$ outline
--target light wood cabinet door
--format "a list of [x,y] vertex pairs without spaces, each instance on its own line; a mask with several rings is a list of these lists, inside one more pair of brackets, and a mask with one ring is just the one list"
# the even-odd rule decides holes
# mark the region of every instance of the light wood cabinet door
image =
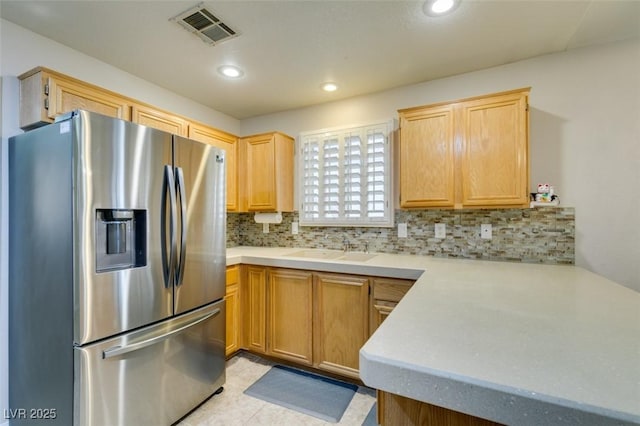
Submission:
[[449,105],[408,111],[400,113],[400,207],[453,207],[455,194],[454,177],[454,146],[455,140],[453,107]]
[[480,206],[506,206],[511,205],[520,206],[528,204],[529,171],[528,166],[528,129],[527,96],[524,92],[492,97],[463,103],[461,112],[462,136],[461,164],[462,178],[462,203],[463,207]]
[[245,184],[247,209],[249,211],[253,211],[276,210],[276,186],[275,173],[276,169],[275,154],[275,139],[273,135],[262,135],[245,139],[246,171],[246,186]]
[[227,267],[226,278],[226,292],[225,296],[226,304],[226,346],[225,355],[228,356],[240,349],[241,304],[240,293],[239,268],[238,265]]
[[266,288],[267,268],[258,266],[245,266],[242,278],[242,293],[244,298],[243,317],[245,321],[245,330],[244,335],[246,348],[259,353],[266,353]]
[[227,199],[226,205],[227,211],[238,211],[238,172],[237,168],[238,158],[238,137],[206,126],[195,123],[191,123],[189,127],[189,131],[188,138],[212,145],[225,150]]
[[241,183],[241,211],[278,211],[282,212],[293,211],[293,179],[294,143],[293,138],[279,133],[269,133],[240,139],[243,162],[243,166],[240,171]]
[[268,275],[268,316],[267,325],[268,333],[267,354],[305,365],[312,365],[312,337],[313,276],[311,272],[298,270],[282,269],[270,269]]
[[181,136],[187,137],[189,125],[188,121],[182,118],[156,109],[141,105],[136,105],[132,106],[131,119],[132,122]]
[[314,346],[315,356],[314,367],[353,378],[359,378],[359,351],[366,341],[369,335],[369,314],[368,310],[369,280],[365,277],[329,274],[316,274],[315,279]]
[[49,117],[54,118],[59,115],[77,109],[82,109],[125,120],[130,120],[130,103],[125,99],[117,96],[98,88],[68,80],[51,76],[49,79],[49,108],[48,113]]
[[412,399],[379,390],[377,392],[377,422],[382,426],[413,425],[463,426],[500,426],[500,424],[484,419]]
[[435,208],[528,207],[529,190],[528,127],[528,88],[446,103],[400,110],[400,206],[404,208]]
[[370,334],[373,334],[377,329],[393,310],[398,304],[394,302],[382,301],[377,300],[372,303],[371,318],[370,330]]
[[78,109],[82,109],[108,116],[130,121],[131,105],[129,100],[114,93],[93,85],[56,73],[45,68],[36,68],[20,76],[20,127],[27,130],[51,122],[59,115]]
[[370,324],[370,334],[373,334],[377,328],[378,328],[408,291],[416,281],[408,280],[385,278],[371,278],[372,293],[370,313],[371,311]]

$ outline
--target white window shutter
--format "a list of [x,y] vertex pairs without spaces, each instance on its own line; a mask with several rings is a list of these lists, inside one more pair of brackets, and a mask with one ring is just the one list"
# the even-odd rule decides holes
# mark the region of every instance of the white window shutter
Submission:
[[364,180],[363,159],[363,146],[362,135],[358,132],[348,132],[344,134],[344,157],[343,161],[344,179],[344,215],[346,219],[355,219],[362,218],[365,206],[363,206],[364,192],[363,184]]
[[309,138],[303,142],[302,151],[302,171],[303,177],[302,182],[302,210],[300,215],[311,220],[316,220],[320,218],[320,186],[321,174],[320,151],[320,144],[318,138]]
[[391,145],[389,139],[392,127],[390,122],[371,125],[319,131],[307,132],[300,135],[301,152],[300,165],[302,185],[301,196],[300,222],[302,226],[320,225],[333,226],[393,226],[393,215],[391,199]]
[[388,150],[387,146],[388,140],[384,133],[384,129],[376,128],[369,128],[367,131],[367,205],[366,210],[369,218],[373,220],[384,220],[389,200],[387,196],[390,183],[388,178],[389,158],[386,154]]

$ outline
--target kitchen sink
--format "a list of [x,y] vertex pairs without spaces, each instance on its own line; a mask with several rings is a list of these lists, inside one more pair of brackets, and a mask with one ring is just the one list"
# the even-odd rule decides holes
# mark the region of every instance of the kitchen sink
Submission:
[[306,250],[301,250],[284,255],[290,257],[295,257],[317,259],[331,259],[349,261],[363,262],[371,259],[377,255],[373,254],[358,252],[344,252],[336,250],[314,249],[304,249]]
[[358,252],[349,252],[337,258],[337,260],[356,261],[364,262],[373,258],[377,255],[375,254],[364,253]]
[[291,257],[298,257],[318,259],[335,259],[341,257],[344,253],[341,251],[333,250],[311,249],[297,251],[284,256]]

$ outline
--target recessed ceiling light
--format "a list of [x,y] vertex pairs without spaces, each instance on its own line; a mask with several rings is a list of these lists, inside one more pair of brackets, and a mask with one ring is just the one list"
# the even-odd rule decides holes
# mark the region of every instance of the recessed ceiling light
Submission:
[[332,92],[337,90],[338,88],[337,84],[336,84],[332,82],[329,82],[325,83],[321,86],[322,90],[326,91],[327,92]]
[[425,14],[434,17],[438,16],[442,16],[452,12],[459,6],[461,0],[427,0],[424,4],[423,9]]
[[243,76],[244,72],[239,68],[235,66],[231,65],[225,65],[218,68],[218,72],[222,75],[228,78],[239,78]]

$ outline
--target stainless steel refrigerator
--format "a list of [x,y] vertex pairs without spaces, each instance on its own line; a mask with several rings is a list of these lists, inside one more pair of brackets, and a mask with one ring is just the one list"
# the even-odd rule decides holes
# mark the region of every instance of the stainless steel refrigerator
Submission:
[[225,378],[225,292],[226,231],[224,150],[132,123],[77,110],[63,120],[9,139],[9,409],[4,412],[13,424],[108,425],[160,425],[174,423],[223,386]]

